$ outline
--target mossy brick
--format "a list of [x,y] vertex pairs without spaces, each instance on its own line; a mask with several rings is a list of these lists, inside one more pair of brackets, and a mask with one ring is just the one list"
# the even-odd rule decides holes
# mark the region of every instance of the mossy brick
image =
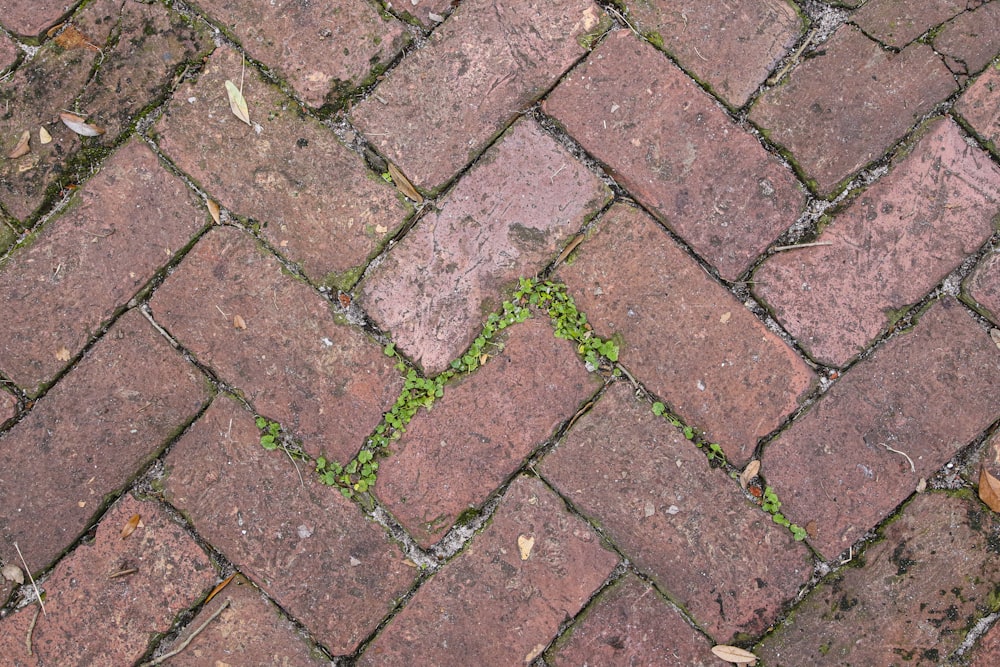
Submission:
[[769,139],[784,147],[821,194],[826,195],[861,168],[877,160],[909,131],[919,120],[956,91],[957,85],[951,73],[929,46],[916,42],[895,53],[886,51],[851,25],[845,24],[828,40],[816,48],[815,53],[792,71],[786,81],[765,93],[752,107],[748,119],[762,128]]
[[214,370],[222,380],[241,392],[262,415],[278,421],[292,435],[302,439],[305,450],[315,457],[323,453],[343,462],[350,459],[381,420],[402,389],[402,379],[377,343],[357,329],[335,322],[331,305],[307,285],[284,272],[279,261],[260,247],[246,232],[232,227],[215,228],[203,237],[154,295],[150,303],[154,317],[200,361]]
[[974,132],[984,139],[990,147],[994,154],[1000,154],[1000,60],[986,69],[959,99],[955,106],[955,110],[970,125]]
[[721,0],[702,0],[680,4],[666,0],[646,0],[629,3],[629,17],[642,34],[659,36],[664,50],[676,58],[681,66],[707,85],[729,105],[739,107],[745,103],[798,39],[804,28],[803,20],[794,6],[785,0],[766,0],[754,3],[734,5]]
[[[238,574],[188,622],[175,641],[162,646],[156,655],[178,649],[183,642],[191,641],[166,663],[174,667],[192,667],[237,665],[281,665],[285,667],[317,667],[330,664],[302,634],[297,626],[258,589],[243,576]],[[196,636],[195,631],[224,605],[228,605]]]
[[[457,4],[451,0],[404,0],[398,4],[393,4],[391,8],[403,15],[407,14],[418,20],[427,28],[435,28],[447,12]],[[436,18],[431,18],[432,14]]]
[[564,621],[575,616],[610,575],[618,560],[616,555],[604,548],[591,527],[567,511],[564,503],[539,480],[522,476],[513,480],[487,528],[415,593],[404,609],[385,626],[359,659],[358,665],[469,664],[492,665],[530,664],[555,637]]
[[942,27],[933,40],[934,49],[942,55],[953,71],[960,75],[973,75],[983,70],[1000,52],[1000,6],[993,2],[983,4],[971,11],[967,11]]
[[570,0],[558,3],[518,0],[498,5],[488,0],[471,0],[461,3],[447,21],[432,33],[428,45],[408,55],[369,96],[351,112],[351,119],[377,149],[398,166],[418,188],[435,191],[478,154],[522,112],[532,105],[586,50],[578,43],[589,31],[599,28],[602,10],[589,0]]
[[774,254],[754,273],[754,292],[772,308],[776,318],[815,360],[832,366],[844,366],[892,323],[891,314],[919,301],[970,255],[976,252],[992,235],[1000,205],[1000,169],[982,151],[967,143],[957,125],[947,119],[940,119],[923,128],[919,141],[886,175],[857,198],[848,208],[834,216],[817,240],[825,245]]
[[321,2],[255,2],[251,0],[195,0],[195,4],[209,17],[233,35],[251,57],[272,69],[276,75],[286,80],[305,102],[314,107],[336,101],[339,96],[363,83],[391,61],[406,43],[408,35],[400,21],[377,10],[375,3],[340,0]]
[[994,545],[1000,534],[1000,521],[969,494],[955,496],[940,492],[917,495],[890,524],[880,531],[881,540],[867,548],[858,565],[851,564],[830,576],[793,611],[789,619],[753,651],[769,666],[814,665],[941,665],[959,646],[967,633],[983,615],[996,608],[997,593],[1000,589],[1000,555]]
[[317,640],[337,654],[352,653],[413,583],[417,570],[404,564],[405,556],[379,525],[366,519],[357,505],[343,498],[337,490],[321,485],[307,462],[292,462],[284,452],[263,450],[254,417],[228,396],[218,398],[184,436],[175,444],[166,460],[165,498],[191,520],[196,530],[291,615],[306,626]]
[[807,413],[764,449],[761,472],[783,503],[781,511],[791,521],[808,529],[810,544],[829,560],[848,549],[917,488],[920,479],[929,477],[992,423],[1000,409],[1000,351],[959,302],[947,296],[925,312],[912,330],[895,336],[841,377]]
[[794,542],[789,531],[772,522],[771,517],[745,499],[736,482],[729,479],[722,470],[711,469],[705,455],[675,427],[652,413],[648,404],[633,397],[627,384],[615,384],[574,426],[538,470],[587,517],[598,524],[639,570],[650,576],[718,642],[727,643],[738,633],[759,635],[774,621],[782,605],[791,600],[813,572],[807,547]]
[[588,665],[592,667],[613,667],[621,665],[655,665],[675,667],[709,667],[717,664],[717,659],[711,654],[709,641],[689,624],[674,606],[669,603],[651,586],[630,573],[596,598],[546,656],[546,662],[554,667],[574,665]]
[[66,13],[81,3],[62,0],[39,0],[29,3],[25,3],[18,0],[0,0],[0,23],[8,30],[19,35],[32,37],[38,35],[51,26],[56,24]]
[[[45,592],[45,614],[35,618],[37,605],[26,606],[1,623],[0,650],[5,664],[17,667],[56,665],[130,665],[141,659],[154,638],[169,631],[176,617],[209,593],[217,576],[208,556],[158,502],[141,502],[127,495],[114,504],[98,523],[93,539],[68,555],[38,584]],[[139,515],[141,525],[123,539],[122,530],[134,515]],[[19,542],[26,556],[31,557],[32,539]],[[30,637],[31,652],[26,645]]]
[[588,373],[577,357],[574,343],[556,338],[546,316],[539,315],[510,329],[502,350],[492,351],[485,365],[473,375],[446,387],[444,395],[430,411],[419,411],[400,440],[392,445],[392,455],[381,464],[375,493],[421,546],[428,547],[442,537],[465,509],[481,505],[492,492],[511,476],[534,449],[552,437],[560,423],[567,421],[601,385],[600,378]]
[[588,152],[607,165],[614,177],[729,280],[735,280],[772,241],[795,221],[801,212],[806,198],[791,173],[761,147],[758,141],[735,124],[708,94],[704,93],[663,55],[628,31],[619,31],[609,36],[586,62],[572,72],[544,102],[543,109],[557,119]]
[[702,430],[707,441],[719,443],[731,461],[746,462],[753,452],[758,439],[771,432],[796,409],[815,381],[815,375],[795,352],[751,314],[731,293],[716,282],[647,215],[629,206],[620,203],[608,211],[589,240],[578,248],[576,261],[558,268],[556,278],[566,283],[580,311],[586,313],[595,333],[603,338],[622,337],[620,362],[641,382],[663,400],[692,427]]
[[210,396],[204,376],[167,343],[138,311],[132,310],[123,315],[66,376],[48,391],[14,427],[0,436],[0,454],[5,462],[0,472],[0,507],[4,507],[4,528],[0,538],[0,558],[5,564],[16,560],[15,541],[28,556],[36,574],[53,563],[100,515],[105,500],[116,495],[164,448],[168,441],[196,415]]
[[132,139],[116,153],[95,177],[76,192],[66,210],[49,220],[24,247],[17,249],[0,268],[0,306],[6,314],[0,321],[0,369],[30,395],[34,395],[56,375],[112,317],[168,263],[209,220],[206,210],[182,181],[163,168],[154,154],[140,140]]
[[499,307],[505,290],[521,276],[534,275],[558,254],[561,247],[610,197],[609,188],[531,121],[519,121],[440,202],[438,211],[430,212],[388,254],[361,285],[359,302],[399,348],[431,374],[442,371],[470,345],[482,326],[486,313]]
[[922,35],[966,10],[968,3],[964,0],[928,0],[918,3],[910,3],[903,0],[873,0],[851,15],[850,19],[867,34],[882,43],[897,48],[902,48]]
[[[332,131],[316,120],[303,115],[297,104],[267,83],[250,67],[245,70],[240,54],[228,48],[218,48],[209,59],[196,82],[180,86],[154,129],[160,147],[177,166],[196,180],[205,191],[223,207],[260,225],[262,236],[317,282],[352,271],[364,263],[408,212],[392,187],[368,172],[362,159],[340,143]],[[225,83],[228,79],[238,87],[241,80],[253,127],[247,126],[231,112]]]

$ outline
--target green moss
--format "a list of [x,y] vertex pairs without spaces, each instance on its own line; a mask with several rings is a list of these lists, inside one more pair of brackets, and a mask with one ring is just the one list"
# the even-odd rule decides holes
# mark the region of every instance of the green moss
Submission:
[[655,31],[650,31],[645,34],[645,37],[652,45],[661,50],[665,50],[664,40],[662,36],[659,32]]
[[583,48],[590,51],[595,41],[605,34],[612,27],[612,19],[606,13],[602,13],[601,17],[597,25],[589,31],[578,36],[577,41]]

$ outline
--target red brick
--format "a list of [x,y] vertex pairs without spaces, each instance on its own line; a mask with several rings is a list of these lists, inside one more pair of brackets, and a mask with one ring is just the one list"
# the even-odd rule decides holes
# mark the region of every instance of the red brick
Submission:
[[410,54],[369,97],[352,112],[352,122],[421,189],[436,190],[487,146],[513,120],[543,94],[586,50],[579,42],[586,41],[589,31],[603,30],[601,9],[588,0],[567,0],[557,3],[534,0],[506,0],[503,4],[489,0],[466,0],[431,37],[427,46]]
[[246,579],[239,574],[189,622],[186,630],[171,644],[163,647],[162,653],[174,650],[224,604],[229,604],[203,631],[167,663],[172,667],[202,667],[206,665],[221,667],[232,665],[269,667],[275,665],[294,667],[329,665],[312,644],[304,639],[296,626]]
[[78,3],[61,0],[36,0],[30,3],[25,3],[18,0],[0,0],[0,14],[4,28],[14,33],[26,36],[36,36],[51,25],[56,24],[61,17],[65,15],[67,7]]
[[690,425],[704,430],[706,438],[721,445],[731,461],[745,462],[753,452],[758,439],[772,431],[796,408],[815,380],[814,374],[783,341],[764,327],[739,301],[712,279],[647,216],[625,205],[616,205],[604,218],[591,239],[580,246],[577,260],[559,269],[557,276],[566,283],[580,310],[586,314],[596,333],[605,338],[620,336],[623,342],[620,360],[635,377],[658,395]]
[[971,657],[970,667],[988,667],[1000,663],[1000,623],[994,623],[993,627],[984,635],[977,645],[969,654]]
[[805,199],[790,173],[753,138],[732,122],[713,100],[651,46],[635,38],[630,31],[620,31],[610,36],[582,66],[569,75],[544,103],[545,112],[552,114],[592,155],[607,164],[615,178],[730,280],[737,278],[765,248],[797,219]]
[[399,0],[391,5],[392,9],[404,15],[408,15],[417,19],[425,26],[431,28],[437,25],[446,14],[456,3],[451,0]]
[[[568,513],[562,501],[537,479],[519,477],[512,483],[488,527],[465,550],[424,584],[360,657],[359,665],[400,665],[429,664],[508,665],[530,663],[548,645],[566,619],[574,616],[614,569],[618,557],[601,547],[596,535],[586,523]],[[534,539],[526,559],[522,557],[518,538]]]
[[918,3],[911,3],[900,0],[873,0],[852,15],[851,20],[867,34],[883,43],[898,48],[902,48],[928,31],[965,11],[967,4],[966,0],[928,0]]
[[514,327],[502,349],[477,373],[446,389],[444,396],[430,412],[417,413],[404,435],[394,447],[393,455],[381,465],[376,493],[421,546],[428,547],[442,536],[464,510],[481,505],[489,493],[515,472],[532,450],[550,438],[559,424],[569,419],[602,384],[599,378],[587,373],[571,342],[556,339],[548,322],[538,317]]
[[518,124],[477,164],[441,202],[440,211],[429,214],[395,247],[362,286],[360,302],[379,325],[390,333],[397,346],[430,373],[441,372],[470,345],[483,326],[484,314],[499,308],[505,290],[521,276],[534,275],[558,254],[560,247],[610,196],[609,189],[529,120]]
[[225,397],[217,399],[205,414],[172,449],[165,463],[169,473],[165,483],[166,498],[193,522],[195,529],[335,653],[351,653],[412,585],[416,571],[404,565],[404,555],[377,524],[367,521],[357,506],[342,497],[338,490],[321,485],[307,463],[299,462],[301,481],[287,455],[279,451],[265,451],[259,444],[259,434],[253,417],[232,400]]
[[220,205],[259,224],[264,237],[293,261],[313,280],[351,284],[359,267],[407,213],[391,186],[366,171],[363,161],[339,142],[333,133],[319,122],[301,115],[296,104],[266,83],[251,69],[246,70],[243,88],[253,128],[248,127],[230,111],[224,80],[240,81],[244,69],[239,53],[221,47],[210,57],[196,83],[181,85],[155,129],[163,151],[216,198]]
[[713,667],[719,663],[710,651],[711,644],[683,619],[675,608],[658,594],[656,590],[630,573],[611,589],[603,593],[571,628],[567,639],[560,639],[554,655],[547,655],[547,663],[557,667],[565,665],[588,665],[592,667],[614,667],[622,665],[651,665],[685,667]]
[[985,71],[980,76],[965,92],[956,104],[955,109],[987,143],[988,147],[996,154],[1000,153],[1000,63],[996,63]]
[[703,627],[720,642],[728,641],[737,633],[760,634],[773,622],[783,604],[791,599],[812,574],[808,549],[794,543],[789,532],[771,521],[769,516],[746,500],[737,485],[720,470],[711,470],[704,454],[664,419],[653,415],[648,404],[631,398],[628,384],[613,385],[592,410],[579,419],[557,449],[544,460],[540,471],[584,514],[600,526],[640,570],[647,573]]
[[47,223],[28,246],[17,250],[0,270],[0,306],[6,314],[0,321],[0,368],[29,394],[38,393],[94,335],[120,309],[210,220],[204,209],[184,183],[164,169],[143,142],[133,139],[115,154],[96,177],[79,190],[67,210]]
[[827,365],[842,366],[869,345],[870,341],[892,323],[892,314],[916,302],[992,236],[994,218],[1000,205],[1000,169],[982,152],[968,145],[955,124],[944,118],[926,127],[920,140],[892,172],[870,188],[826,226],[818,241],[831,244],[773,255],[754,275],[754,291],[772,307],[777,318],[813,358]]
[[897,54],[884,51],[851,25],[845,25],[817,50],[816,55],[798,66],[784,83],[766,93],[753,107],[749,117],[756,124],[763,127],[767,137],[786,148],[820,193],[829,193],[859,169],[876,160],[937,104],[956,91],[956,84],[952,75],[929,46],[915,42]]
[[251,0],[196,0],[197,4],[239,41],[250,56],[271,66],[280,77],[286,78],[299,96],[313,107],[336,101],[337,97],[369,79],[397,55],[408,38],[401,23],[394,19],[381,17],[372,4],[350,0],[338,0],[334,2],[255,2]]
[[[131,665],[143,656],[151,639],[168,631],[179,613],[192,606],[209,592],[216,578],[208,557],[195,542],[157,503],[137,501],[126,495],[108,511],[99,524],[92,542],[83,544],[58,564],[52,573],[39,585],[45,592],[45,615],[38,615],[32,631],[28,632],[37,608],[33,605],[20,610],[3,623],[0,635],[0,654],[5,656],[4,663],[13,667],[57,665]],[[122,529],[136,513],[143,524],[125,539],[121,537]],[[28,654],[25,642],[31,636],[32,655]],[[31,543],[21,542],[22,551]],[[118,574],[128,570],[136,570],[130,574]]]
[[[257,410],[304,440],[304,449],[314,456],[324,453],[340,461],[350,460],[393,403],[402,387],[402,380],[376,343],[348,325],[336,322],[329,303],[303,283],[284,274],[280,262],[260,248],[249,235],[232,227],[214,229],[201,240],[150,301],[154,316],[202,362],[213,368],[225,382],[243,392]],[[246,328],[235,327],[235,316],[240,315]]]
[[1000,253],[990,253],[981,260],[975,271],[967,281],[966,288],[968,293],[980,306],[985,308],[995,323],[1000,321]]
[[795,610],[791,618],[755,651],[765,664],[776,667],[787,665],[941,665],[957,647],[985,609],[996,608],[992,597],[1000,586],[1000,557],[987,541],[997,539],[1000,522],[966,492],[955,497],[942,493],[919,494],[883,532],[883,540],[868,549],[856,565],[844,568],[830,577]]
[[781,511],[793,522],[810,528],[810,544],[829,559],[850,547],[915,489],[920,478],[927,478],[993,421],[999,408],[1000,368],[996,346],[956,301],[947,297],[923,314],[913,331],[894,337],[867,359],[857,364],[819,400],[814,407],[764,450],[761,470],[784,504]]
[[986,3],[971,11],[965,12],[946,25],[933,40],[935,50],[942,54],[953,70],[961,74],[974,74],[983,70],[1000,51],[1000,7],[994,3]]
[[731,5],[722,0],[703,0],[681,3],[663,0],[630,3],[629,13],[639,30],[677,59],[679,63],[733,107],[743,106],[796,41],[803,30],[803,22],[794,6],[784,0],[764,0],[760,2]]
[[0,425],[15,416],[17,412],[17,400],[13,395],[6,391],[0,389]]
[[0,507],[4,507],[4,527],[0,543],[0,558],[6,563],[18,558],[12,544],[16,541],[30,559],[34,573],[44,569],[78,538],[100,512],[102,503],[122,490],[148,461],[160,453],[168,440],[195,416],[209,396],[206,379],[167,344],[137,311],[128,311],[61,381],[36,402],[32,410],[10,430],[0,436],[0,455],[5,463],[0,469]]
[[14,41],[9,38],[6,34],[0,34],[0,72],[4,71],[7,67],[13,65],[16,59],[19,54],[19,50]]

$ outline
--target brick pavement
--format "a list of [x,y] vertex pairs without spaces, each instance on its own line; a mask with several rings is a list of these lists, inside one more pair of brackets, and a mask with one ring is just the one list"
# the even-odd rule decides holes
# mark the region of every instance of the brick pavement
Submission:
[[[734,643],[769,665],[993,665],[1000,662],[1000,516],[977,497],[980,468],[1000,477],[1000,238],[1000,0],[546,1],[417,0],[290,3],[237,0],[0,1],[0,584],[0,663],[16,665],[248,664],[721,665],[711,647]],[[82,137],[59,119],[69,110],[104,133]],[[227,80],[246,100],[249,124],[234,115]]]

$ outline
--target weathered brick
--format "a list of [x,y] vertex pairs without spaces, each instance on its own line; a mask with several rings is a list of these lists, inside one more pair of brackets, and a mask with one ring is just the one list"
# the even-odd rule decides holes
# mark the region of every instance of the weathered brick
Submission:
[[376,493],[422,547],[431,545],[445,533],[464,510],[481,505],[490,492],[511,476],[533,450],[552,436],[560,423],[572,417],[582,403],[600,387],[600,379],[587,373],[571,342],[556,339],[548,322],[538,317],[514,326],[502,349],[472,376],[446,389],[445,394],[430,412],[419,412],[408,426],[405,434],[393,447],[393,455],[381,465]]
[[56,23],[66,12],[68,8],[78,3],[61,0],[36,0],[30,3],[26,3],[15,0],[0,0],[0,14],[3,26],[14,33],[25,36],[34,36],[39,34],[48,27]]
[[586,523],[568,513],[562,501],[537,479],[519,477],[512,483],[488,527],[473,542],[416,592],[405,608],[394,617],[362,655],[358,665],[464,664],[505,665],[530,663],[548,645],[566,618],[574,616],[614,569],[618,557],[602,547],[592,529]]
[[350,114],[355,125],[419,187],[430,191],[440,187],[473,158],[520,113],[542,95],[587,50],[580,44],[588,41],[590,31],[603,31],[601,10],[589,0],[567,0],[557,3],[534,0],[510,0],[500,3],[489,0],[469,0],[461,4],[444,24],[434,31],[426,47],[412,53]]
[[209,394],[204,377],[174,350],[135,310],[126,313],[65,377],[36,402],[32,410],[10,430],[0,436],[0,455],[5,463],[0,469],[0,507],[4,508],[3,530],[0,534],[0,558],[6,563],[18,559],[12,544],[16,541],[29,558],[34,572],[40,572],[74,542],[99,513],[106,498],[115,496],[165,445],[167,441],[198,413]]
[[568,636],[557,643],[557,648],[546,656],[547,663],[557,667],[565,665],[588,665],[592,667],[613,667],[621,665],[652,665],[686,667],[706,667],[717,665],[717,659],[711,654],[709,642],[685,621],[678,611],[650,586],[633,575],[629,574],[609,590],[602,593],[570,628]]
[[19,52],[17,45],[5,34],[0,34],[0,72],[4,71],[10,66],[14,64]]
[[733,107],[740,107],[745,103],[798,38],[803,30],[803,22],[794,6],[784,0],[764,0],[760,2],[731,5],[722,0],[703,0],[679,3],[668,0],[653,0],[630,3],[629,12],[639,30],[653,42],[675,57],[685,69],[691,72]]
[[[6,664],[15,667],[58,665],[132,665],[144,655],[152,638],[168,631],[179,613],[192,606],[210,591],[216,576],[208,556],[184,530],[156,503],[138,501],[127,495],[111,508],[98,525],[93,542],[81,546],[59,563],[39,586],[45,590],[45,615],[39,615],[29,632],[37,608],[33,605],[22,609],[3,622],[0,634],[0,651]],[[142,525],[125,538],[120,537],[123,529],[134,514],[139,514]],[[30,549],[29,541],[20,543],[21,549]],[[30,655],[26,644],[27,636],[31,643]]]
[[784,504],[782,513],[810,531],[810,544],[830,559],[850,547],[915,489],[920,478],[927,478],[993,421],[1000,408],[1000,354],[988,335],[982,331],[958,302],[948,296],[923,314],[913,331],[896,336],[844,375],[809,411],[764,450],[761,470]]
[[553,115],[592,155],[607,164],[615,178],[730,280],[737,278],[765,248],[797,219],[805,200],[792,175],[751,136],[740,129],[710,98],[661,54],[627,30],[612,34],[583,65],[569,75],[544,103],[545,112]]
[[451,0],[403,0],[397,5],[393,3],[392,8],[404,15],[408,15],[417,19],[425,26],[431,28],[437,25],[449,10],[453,8],[456,3]]
[[416,571],[404,565],[404,555],[377,524],[367,521],[357,506],[342,497],[338,490],[320,485],[308,464],[299,462],[301,480],[284,452],[263,450],[253,416],[228,397],[220,397],[172,449],[167,459],[166,498],[186,515],[200,533],[335,653],[351,653],[414,582]]
[[755,652],[768,666],[799,665],[942,665],[986,609],[996,608],[995,595],[1000,586],[1000,556],[990,542],[1000,539],[1000,521],[967,493],[952,496],[942,493],[919,494],[883,532],[883,540],[868,549],[857,568],[849,566],[832,575],[797,608],[790,620],[766,639]]
[[[155,317],[198,359],[214,369],[224,381],[243,392],[260,413],[279,421],[289,432],[303,439],[304,449],[314,456],[324,453],[342,462],[351,458],[394,402],[403,381],[376,343],[357,330],[335,320],[330,304],[306,285],[286,275],[277,259],[260,248],[248,234],[231,227],[210,230],[155,294],[150,304]],[[235,325],[237,315],[242,319],[241,326]]]
[[966,287],[969,296],[980,306],[986,309],[988,314],[996,324],[1000,321],[1000,254],[994,252],[987,255],[981,260],[975,271],[967,280]]
[[974,649],[970,652],[971,658],[970,667],[988,667],[1000,663],[1000,623],[994,623],[993,627],[984,635]]
[[164,169],[149,149],[140,140],[132,140],[112,157],[99,174],[77,192],[67,210],[48,222],[29,245],[16,251],[0,269],[0,306],[6,314],[0,320],[0,369],[31,395],[39,392],[116,312],[123,307],[209,220],[204,208],[183,182]]
[[904,0],[873,0],[852,15],[851,20],[867,34],[885,44],[898,48],[902,48],[931,29],[945,22],[964,11],[967,6],[966,0],[928,0],[918,3],[911,3]]
[[402,223],[406,210],[390,186],[366,171],[363,161],[339,142],[333,133],[317,121],[300,115],[297,105],[263,80],[252,70],[246,70],[243,89],[253,129],[237,119],[230,110],[224,80],[240,81],[244,69],[239,53],[221,47],[210,57],[196,83],[181,85],[155,129],[163,151],[182,169],[199,182],[223,206],[258,223],[265,238],[293,261],[313,280],[351,284],[359,268],[393,228]]
[[521,276],[534,275],[558,254],[560,246],[611,196],[607,187],[531,121],[517,123],[496,147],[492,148],[443,200],[438,211],[429,214],[394,248],[362,286],[359,301],[382,328],[390,333],[397,346],[430,373],[441,372],[470,345],[483,326],[484,314],[500,307],[503,289],[509,288]]
[[337,0],[333,2],[256,2],[249,0],[196,0],[196,4],[234,36],[252,57],[273,67],[278,75],[287,79],[296,92],[310,105],[317,106],[330,102],[373,77],[397,55],[408,39],[400,21],[380,15],[373,4],[351,0]]
[[1000,61],[984,71],[974,83],[969,87],[956,104],[955,109],[987,143],[988,147],[996,154],[1000,153]]
[[987,65],[1000,51],[1000,7],[995,3],[986,3],[971,11],[965,12],[943,27],[941,31],[933,40],[935,50],[942,54],[952,70],[960,74],[975,74],[984,69]]
[[798,356],[685,253],[647,215],[625,205],[615,205],[604,218],[591,239],[580,246],[577,259],[557,271],[597,334],[605,338],[622,337],[621,361],[635,377],[667,402],[687,423],[704,431],[707,439],[720,443],[728,457],[737,463],[749,459],[759,438],[774,430],[786,416],[798,408],[799,401],[813,384],[814,374]]
[[793,542],[789,532],[771,521],[770,517],[745,499],[736,483],[727,479],[723,471],[710,469],[705,455],[664,419],[653,415],[648,405],[631,397],[628,385],[616,383],[591,411],[579,419],[560,445],[544,461],[540,470],[581,512],[599,524],[638,568],[648,574],[714,637],[723,643],[738,633],[761,634],[774,619],[783,603],[793,598],[799,588],[812,575],[808,549]]
[[827,365],[842,366],[869,345],[871,340],[892,323],[893,313],[918,301],[991,237],[1000,203],[1000,170],[984,153],[966,143],[957,126],[945,118],[926,126],[922,138],[892,172],[866,191],[825,228],[818,241],[830,244],[773,255],[754,275],[754,290],[774,311],[777,318],[813,358]]
[[787,81],[766,93],[751,109],[750,120],[763,128],[766,136],[787,149],[820,193],[829,193],[859,169],[877,159],[938,103],[944,100],[957,89],[952,75],[929,46],[915,42],[898,53],[884,51],[853,26],[845,24],[815,54],[792,71]]
[[0,388],[0,424],[2,424],[16,415],[17,411],[17,400],[12,394]]

